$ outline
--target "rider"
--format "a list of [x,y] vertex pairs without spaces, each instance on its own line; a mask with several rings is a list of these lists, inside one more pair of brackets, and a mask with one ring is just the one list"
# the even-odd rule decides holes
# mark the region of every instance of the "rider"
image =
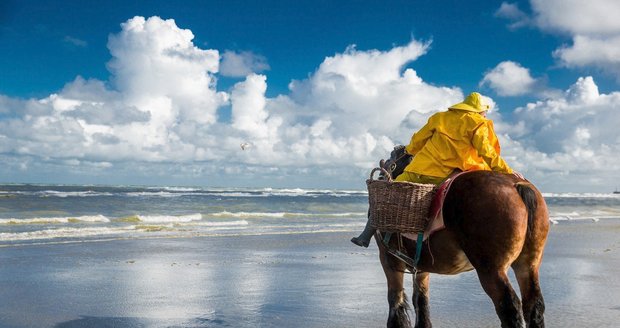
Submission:
[[[479,93],[473,92],[466,97],[464,101],[449,107],[447,111],[439,112],[431,116],[425,126],[412,135],[410,143],[406,147],[406,152],[411,155],[415,155],[402,174],[396,177],[395,181],[406,181],[425,184],[440,184],[454,171],[490,170],[508,174],[514,174],[522,179],[522,176],[511,169],[500,155],[500,145],[494,130],[492,121],[485,117],[489,107]],[[375,229],[368,222],[363,232],[350,240],[359,246],[368,247],[370,239],[375,234]]]

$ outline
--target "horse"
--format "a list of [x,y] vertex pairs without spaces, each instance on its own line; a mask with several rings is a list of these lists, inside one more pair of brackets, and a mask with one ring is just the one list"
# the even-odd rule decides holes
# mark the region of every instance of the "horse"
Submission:
[[[409,306],[403,285],[405,269],[414,273],[412,302],[415,309],[415,328],[432,327],[429,308],[429,285],[431,273],[449,275],[475,270],[482,288],[491,299],[502,327],[544,327],[544,301],[539,282],[539,272],[549,227],[548,213],[545,201],[540,192],[533,184],[516,176],[489,171],[474,171],[463,174],[454,180],[445,198],[442,209],[445,228],[435,232],[423,242],[421,256],[415,268],[391,255],[387,247],[398,248],[409,257],[414,257],[417,242],[408,238],[393,238],[384,246],[382,231],[377,231],[374,236],[378,246],[380,261],[387,280],[389,312],[387,327],[410,327]],[[395,178],[410,160],[403,147],[396,147],[388,161],[380,163]],[[510,266],[514,272],[520,289],[521,301],[511,285],[507,273]]]

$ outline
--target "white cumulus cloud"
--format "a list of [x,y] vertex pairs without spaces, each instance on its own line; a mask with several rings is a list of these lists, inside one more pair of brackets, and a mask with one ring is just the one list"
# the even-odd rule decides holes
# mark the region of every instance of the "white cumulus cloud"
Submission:
[[620,20],[617,19],[617,15],[620,11],[620,2],[613,0],[530,0],[532,9],[536,23],[540,28],[567,33],[574,35],[616,35],[620,30]]
[[532,23],[531,18],[524,12],[519,8],[517,4],[504,2],[500,6],[495,13],[496,17],[504,18],[512,21],[512,23],[507,26],[511,29],[516,29],[531,25]]
[[512,133],[509,141],[504,145],[508,152],[514,155],[518,166],[527,167],[529,174],[544,185],[554,185],[560,188],[569,188],[573,190],[585,190],[599,186],[603,186],[616,175],[620,167],[620,136],[617,132],[620,121],[620,91],[601,95],[592,77],[582,77],[562,94],[543,101],[528,104],[514,112],[518,122],[513,125],[519,127],[521,133]]
[[533,26],[550,33],[557,33],[570,37],[572,42],[561,46],[553,52],[553,56],[558,60],[561,65],[572,68],[587,67],[594,67],[613,75],[620,81],[620,21],[617,17],[620,12],[620,2],[615,0],[530,0],[532,13],[529,15],[519,9],[516,4],[504,2],[496,12],[496,16],[508,19],[512,21],[508,28],[516,28],[526,26]]
[[617,78],[620,79],[620,30],[617,36],[609,37],[594,36],[596,37],[578,35],[574,36],[572,45],[566,45],[553,51],[554,56],[559,59],[562,64],[569,67],[584,67],[591,66],[598,67],[605,70],[610,70],[617,74]]
[[513,96],[522,95],[531,92],[536,83],[535,79],[531,77],[529,69],[523,67],[518,63],[510,61],[505,61],[500,63],[494,68],[485,74],[484,79],[479,83],[482,85],[487,85],[495,91],[499,96]]
[[222,57],[220,67],[220,72],[223,76],[236,77],[244,77],[253,73],[258,73],[271,69],[267,62],[267,59],[263,56],[255,54],[249,51],[236,52],[228,50],[222,54]]
[[[173,19],[147,18],[137,16],[124,22],[119,32],[109,36],[108,45],[112,58],[107,64],[111,77],[109,82],[77,77],[57,92],[41,99],[23,100],[0,96],[0,110],[5,118],[0,121],[0,152],[13,155],[9,165],[16,170],[26,168],[35,172],[57,172],[71,162],[71,174],[131,176],[135,179],[214,176],[247,185],[247,181],[260,178],[309,180],[308,176],[338,177],[340,181],[358,181],[378,159],[386,156],[395,144],[407,142],[412,132],[424,124],[429,113],[443,109],[463,99],[463,92],[457,88],[435,86],[426,82],[406,65],[428,52],[429,43],[412,40],[407,44],[386,50],[358,50],[353,46],[326,58],[307,79],[290,82],[290,92],[273,98],[267,97],[268,77],[256,72],[267,69],[266,60],[247,52],[220,52],[215,49],[201,49],[194,44],[192,31],[178,27]],[[237,76],[246,74],[228,93],[217,89],[217,77],[224,74]],[[239,144],[252,145],[241,151]]]

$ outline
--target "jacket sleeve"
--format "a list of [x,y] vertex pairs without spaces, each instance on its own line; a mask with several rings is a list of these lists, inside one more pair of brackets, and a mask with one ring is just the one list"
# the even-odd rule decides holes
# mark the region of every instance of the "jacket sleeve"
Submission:
[[494,171],[510,174],[514,172],[500,155],[500,147],[499,142],[495,133],[492,121],[488,120],[480,124],[474,131],[472,139],[472,143],[474,147],[490,168]]
[[427,123],[417,132],[412,135],[410,142],[406,147],[406,152],[411,155],[414,155],[422,149],[426,143],[429,138],[433,135],[434,129],[432,123],[431,124],[432,116]]

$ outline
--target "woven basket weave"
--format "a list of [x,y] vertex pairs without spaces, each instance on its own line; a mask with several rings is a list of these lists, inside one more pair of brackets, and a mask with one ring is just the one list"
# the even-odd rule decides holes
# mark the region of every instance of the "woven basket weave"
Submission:
[[[370,178],[366,181],[368,190],[370,213],[369,220],[371,225],[379,230],[388,232],[417,233],[424,231],[429,221],[429,212],[432,200],[435,193],[435,185],[431,184],[423,184],[408,182],[393,182],[388,172],[381,168],[374,168],[370,174]],[[381,169],[388,180],[373,180],[373,174]]]

